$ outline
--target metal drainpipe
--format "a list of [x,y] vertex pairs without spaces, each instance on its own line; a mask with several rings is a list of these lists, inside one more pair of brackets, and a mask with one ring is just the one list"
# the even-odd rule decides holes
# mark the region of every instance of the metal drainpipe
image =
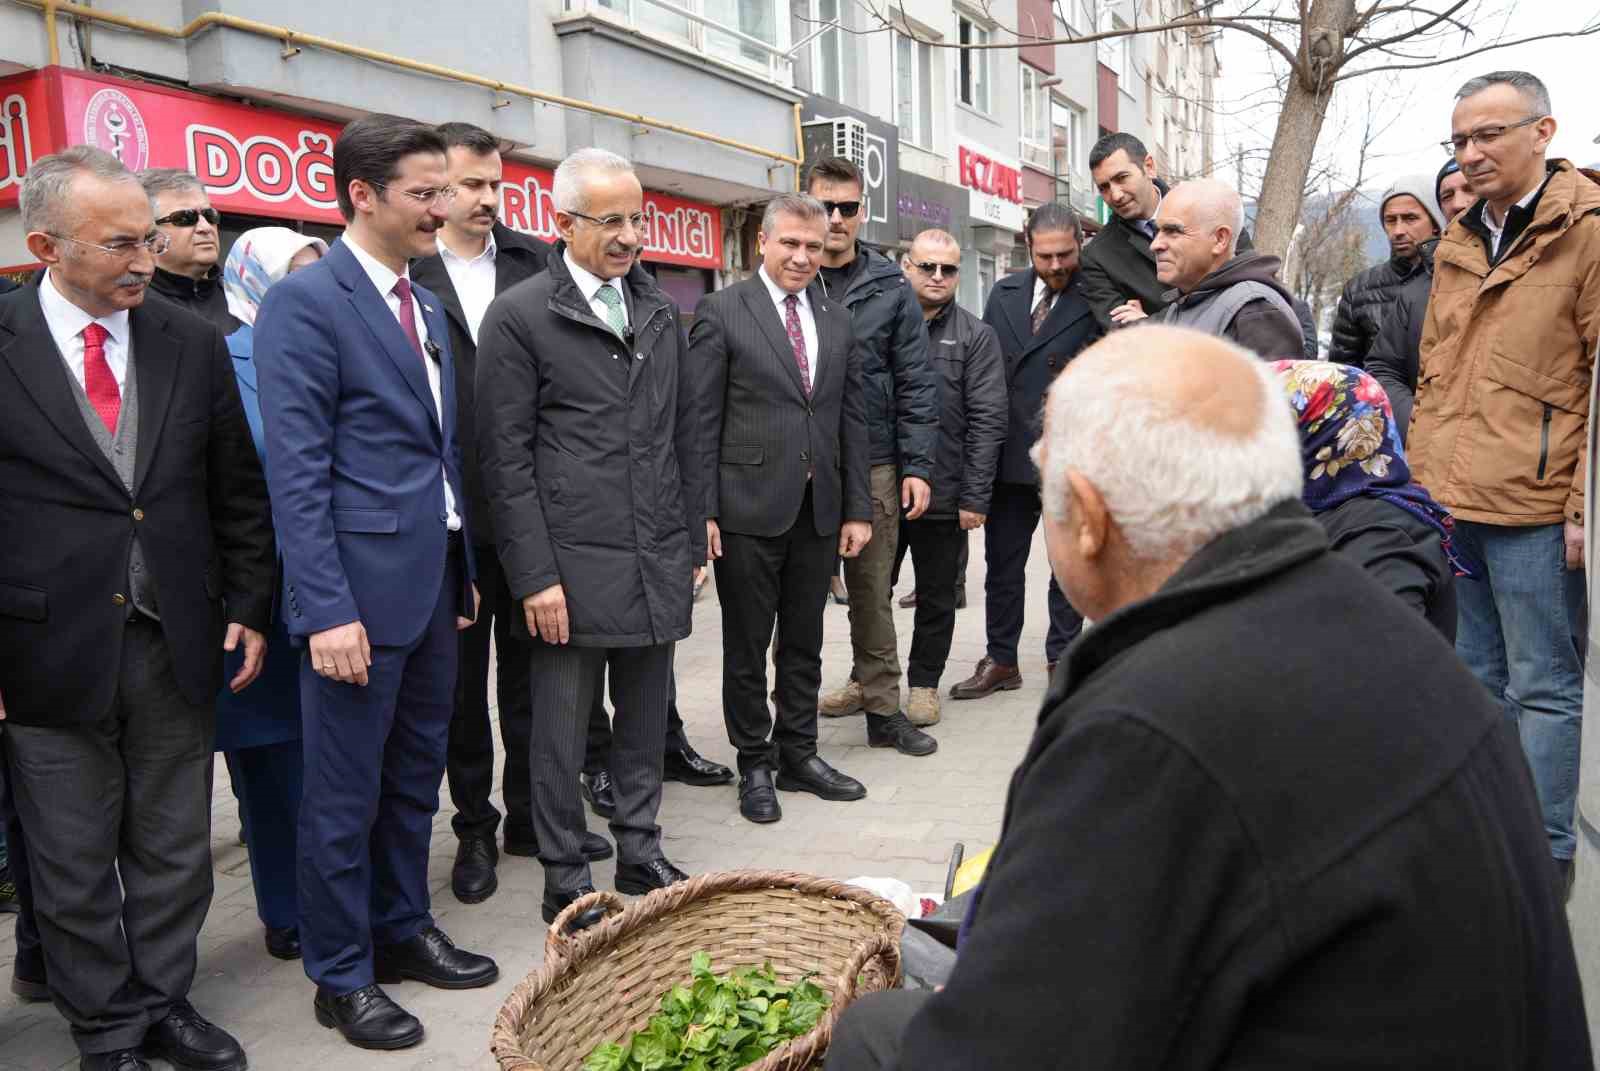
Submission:
[[635,123],[745,152],[795,167],[798,187],[800,166],[803,162],[803,146],[800,139],[800,104],[794,104],[796,152],[792,155],[671,122],[550,93],[327,38],[217,12],[204,13],[178,29],[61,0],[11,0],[42,11],[46,27],[50,65],[60,65],[56,15],[61,14],[166,38],[184,40],[216,25],[281,41],[286,59],[304,45],[457,82],[466,83],[544,103]]

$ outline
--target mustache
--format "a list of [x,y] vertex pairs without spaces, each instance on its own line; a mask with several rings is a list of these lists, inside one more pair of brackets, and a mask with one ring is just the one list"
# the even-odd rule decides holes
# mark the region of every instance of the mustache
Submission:
[[127,272],[118,277],[114,285],[117,287],[144,286],[150,282],[151,275],[146,273]]
[[638,248],[636,245],[629,245],[619,242],[613,242],[607,245],[605,252],[609,255],[625,256],[633,256]]

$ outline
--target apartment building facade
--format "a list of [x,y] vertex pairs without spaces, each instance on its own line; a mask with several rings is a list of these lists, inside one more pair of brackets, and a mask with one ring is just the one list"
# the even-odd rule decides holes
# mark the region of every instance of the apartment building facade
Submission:
[[864,241],[890,252],[927,226],[949,229],[964,245],[961,300],[977,309],[995,278],[1022,265],[1019,236],[1028,210],[1055,198],[1095,215],[1088,148],[1103,129],[1129,129],[1147,141],[1166,173],[1181,177],[1209,170],[1215,52],[1201,38],[1149,33],[1108,42],[983,49],[958,47],[1011,43],[1019,32],[1046,39],[1153,22],[1191,0],[994,0],[969,3],[929,0],[866,4],[845,0],[479,0],[465,9],[403,5],[383,9],[306,0],[103,0],[94,9],[135,26],[58,14],[51,33],[41,0],[0,6],[0,268],[27,265],[15,193],[30,159],[81,140],[112,147],[132,166],[191,166],[206,182],[231,234],[264,221],[336,232],[328,154],[339,126],[354,115],[383,110],[431,122],[466,119],[493,131],[509,145],[504,218],[514,228],[551,238],[550,168],[572,149],[597,144],[633,159],[648,193],[645,262],[682,304],[753,270],[759,209],[774,193],[795,188],[804,158],[835,151],[855,158],[869,178]]

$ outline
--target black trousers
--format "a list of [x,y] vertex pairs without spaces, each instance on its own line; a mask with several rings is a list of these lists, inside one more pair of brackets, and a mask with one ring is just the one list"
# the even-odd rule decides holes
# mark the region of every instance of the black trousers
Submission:
[[[773,538],[722,532],[723,556],[715,562],[723,626],[723,710],[730,741],[736,748],[741,775],[759,767],[796,766],[816,754],[818,693],[820,689],[824,607],[837,558],[838,534],[819,536],[815,528],[811,489],[808,485],[798,516],[789,531]],[[766,664],[775,621],[777,626],[776,663],[776,717],[769,713]]]
[[[891,573],[891,587],[899,587],[901,567],[910,549],[906,532],[906,525],[914,523],[901,517],[901,534],[897,546],[893,569]],[[969,533],[964,531],[957,560],[955,588],[958,593],[965,588],[969,561]],[[918,591],[920,592],[921,580],[918,572]]]
[[479,545],[475,547],[481,603],[475,623],[459,633],[459,668],[447,749],[447,783],[456,812],[451,823],[456,836],[493,839],[502,816],[491,801],[494,776],[494,740],[489,718],[488,683],[492,634],[496,660],[496,706],[506,758],[503,779],[507,836],[513,839],[532,839],[532,800],[527,763],[532,718],[528,680],[530,647],[522,606],[511,594],[494,547]]
[[[16,960],[18,964],[42,964],[42,952],[37,919],[33,907],[33,897],[28,871],[28,856],[25,835],[15,809],[9,778],[5,774],[6,763],[0,750],[0,820],[3,824],[7,850],[7,866],[17,891],[18,912],[14,933],[16,944]],[[3,736],[0,736],[0,749],[4,746]],[[30,972],[30,977],[37,975],[39,970]]]
[[52,997],[83,1054],[139,1047],[148,1028],[188,994],[197,966],[197,938],[211,902],[210,800],[214,739],[213,707],[188,703],[178,688],[161,625],[138,617],[125,627],[114,708],[99,722],[48,727],[5,724],[5,760],[14,803],[26,840],[25,871],[40,933]]
[[621,863],[642,863],[661,855],[660,830],[655,821],[661,801],[663,743],[673,644],[643,647],[607,648],[536,643],[530,647],[532,703],[537,712],[536,743],[528,753],[534,797],[534,822],[548,889],[567,894],[592,882],[581,839],[586,827],[582,800],[576,789],[585,751],[587,723],[598,684],[608,672],[618,710],[610,769],[614,784],[616,811],[610,822]]
[[966,533],[955,518],[942,519],[919,519],[904,522],[901,529],[903,541],[909,544],[917,581],[917,599],[912,640],[907,670],[907,680],[910,687],[937,687],[947,661],[952,642],[956,610],[957,572],[961,551],[967,546]]
[[[1038,486],[996,483],[986,526],[986,609],[987,653],[994,663],[1006,666],[1018,665],[1018,646],[1024,622],[1026,591],[1026,569],[1034,533],[1041,515],[1041,501]],[[1083,617],[1072,608],[1052,575],[1048,592],[1049,625],[1045,645],[1046,660],[1055,661],[1083,629]]]
[[[584,773],[591,775],[610,769],[613,741],[611,720],[605,707],[605,689],[603,679],[596,687],[588,725]],[[665,752],[682,751],[689,746],[684,727],[677,705],[675,672],[669,678],[666,734],[664,748]],[[613,686],[612,695],[613,706],[617,706],[617,693]]]

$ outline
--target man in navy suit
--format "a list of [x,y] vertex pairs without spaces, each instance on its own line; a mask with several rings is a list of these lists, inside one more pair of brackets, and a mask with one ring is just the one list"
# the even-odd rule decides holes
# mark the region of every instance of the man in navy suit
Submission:
[[412,979],[451,990],[491,984],[499,974],[493,960],[457,949],[430,917],[427,872],[431,823],[444,770],[458,654],[456,630],[470,624],[478,601],[463,520],[453,365],[441,303],[409,280],[408,261],[431,253],[449,200],[444,143],[433,127],[376,114],[347,125],[334,148],[334,178],[347,232],[323,260],[272,288],[260,310],[254,340],[274,518],[282,537],[285,620],[306,649],[301,668],[305,763],[300,829],[300,930],[306,973],[316,983],[315,1016],[359,1048],[396,1049],[421,1041],[423,1025],[391,1000],[377,984]]
[[[954,699],[973,699],[1022,686],[1017,647],[1024,622],[1026,565],[1041,512],[1039,474],[1028,453],[1039,436],[1043,398],[1055,378],[1078,353],[1103,333],[1083,292],[1079,268],[1082,239],[1082,224],[1070,207],[1055,202],[1037,208],[1024,228],[1033,268],[998,281],[987,302],[982,320],[997,333],[1005,361],[1010,404],[1008,434],[1002,448],[985,538],[987,650],[971,677],[950,689]],[[1049,627],[1044,645],[1048,672],[1053,673],[1057,659],[1082,628],[1083,621],[1051,577],[1048,594]]]

